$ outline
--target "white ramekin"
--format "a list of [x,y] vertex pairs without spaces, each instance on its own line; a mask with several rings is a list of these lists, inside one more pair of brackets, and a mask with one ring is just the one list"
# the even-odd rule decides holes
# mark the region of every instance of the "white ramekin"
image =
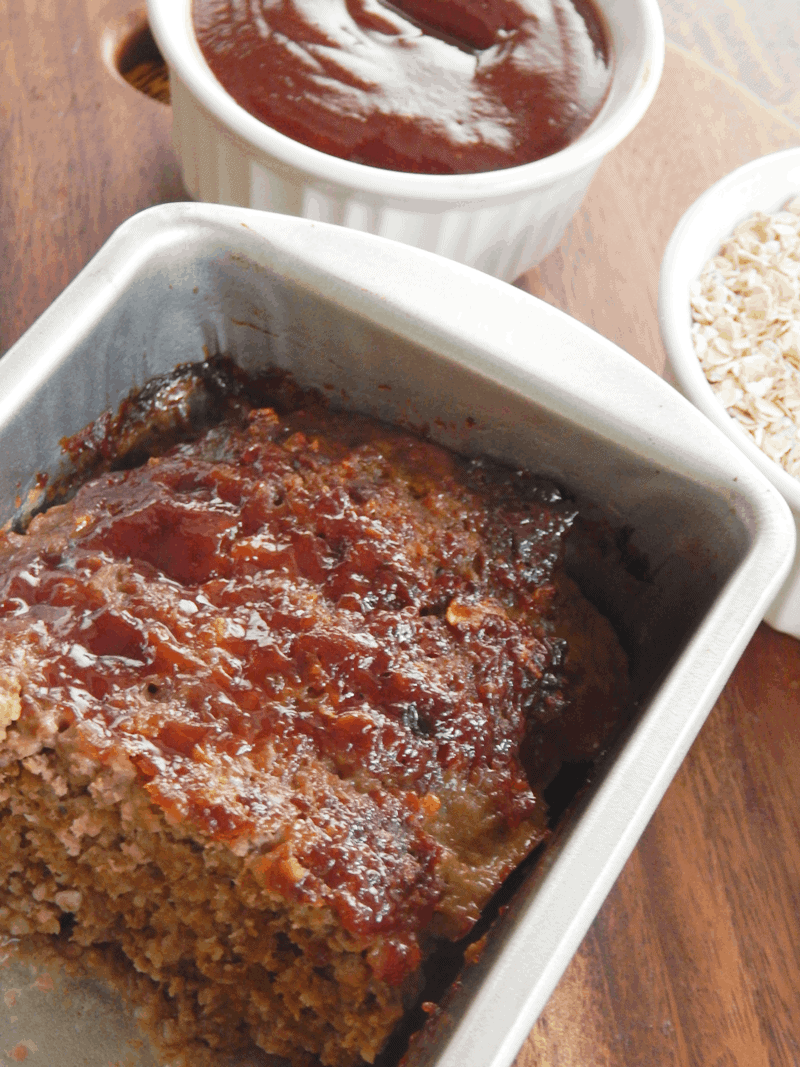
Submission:
[[[705,263],[718,252],[724,239],[732,233],[737,224],[758,211],[775,214],[790,199],[800,193],[800,148],[793,148],[760,158],[737,169],[710,188],[688,209],[674,231],[663,258],[660,278],[659,311],[660,328],[668,359],[666,377],[737,445],[783,495],[791,510],[800,536],[800,482],[765,454],[716,397],[706,378],[695,352],[691,332],[690,284],[698,278]],[[776,629],[800,638],[800,556],[798,552],[788,576],[766,616],[766,621]]]
[[192,29],[191,0],[148,0],[150,26],[170,69],[174,143],[181,162],[186,189],[198,200],[274,211],[337,224],[391,238],[438,253],[510,281],[542,259],[554,248],[581,202],[600,161],[636,126],[654,97],[664,62],[664,32],[657,0],[598,0],[612,43],[615,65],[610,93],[598,117],[577,141],[550,157],[518,167],[483,173],[451,176],[410,174],[365,166],[319,152],[271,129],[239,106],[214,78],[200,51]]

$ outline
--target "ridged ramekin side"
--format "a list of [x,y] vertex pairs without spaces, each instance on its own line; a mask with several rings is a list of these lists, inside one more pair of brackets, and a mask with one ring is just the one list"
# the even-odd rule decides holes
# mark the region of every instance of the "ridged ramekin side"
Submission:
[[270,158],[224,128],[177,76],[173,76],[172,89],[174,114],[173,140],[180,159],[187,191],[198,200],[290,214],[373,233],[431,251],[509,281],[546,256],[555,247],[582,200],[596,168],[596,164],[537,189],[499,197],[477,199],[470,203],[454,200],[429,201],[376,195],[326,182]]

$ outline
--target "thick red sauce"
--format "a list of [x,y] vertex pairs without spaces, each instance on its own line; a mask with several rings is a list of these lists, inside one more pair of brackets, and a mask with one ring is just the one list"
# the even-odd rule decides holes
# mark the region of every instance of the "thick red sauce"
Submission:
[[517,166],[555,153],[576,139],[598,113],[608,89],[611,73],[610,53],[599,16],[587,0],[251,0],[194,0],[193,19],[198,43],[215,77],[241,106],[268,125],[298,141],[332,155],[380,168],[432,174],[471,173]]

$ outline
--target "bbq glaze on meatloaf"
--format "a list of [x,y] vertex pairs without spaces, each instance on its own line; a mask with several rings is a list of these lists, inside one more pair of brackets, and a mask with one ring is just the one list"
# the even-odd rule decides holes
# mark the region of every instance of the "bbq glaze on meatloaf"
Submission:
[[551,485],[482,460],[465,460],[427,441],[369,420],[311,406],[285,414],[237,401],[228,420],[128,470],[99,473],[64,503],[36,516],[25,533],[0,534],[0,931],[125,969],[145,1002],[157,1046],[174,1063],[199,1064],[255,1044],[298,1065],[314,1062],[339,1067],[372,1061],[419,990],[421,965],[441,941],[465,936],[508,873],[547,835],[543,788],[564,761],[592,760],[623,713],[627,698],[626,661],[611,628],[564,575],[560,560],[574,511]]

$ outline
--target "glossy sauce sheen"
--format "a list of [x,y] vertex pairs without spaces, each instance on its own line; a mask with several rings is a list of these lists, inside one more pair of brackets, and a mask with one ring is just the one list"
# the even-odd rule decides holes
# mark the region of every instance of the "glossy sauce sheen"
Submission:
[[215,77],[242,107],[283,134],[326,153],[380,168],[434,174],[481,172],[516,166],[550,155],[572,142],[592,121],[607,94],[611,73],[609,49],[599,16],[588,0],[405,0],[251,0],[194,0],[193,21],[200,48]]
[[[553,634],[554,573],[574,514],[551,485],[483,461],[467,461],[429,442],[357,416],[311,410],[285,415],[240,404],[234,419],[131,470],[99,474],[69,501],[36,517],[25,534],[0,533],[0,676],[22,678],[20,730],[42,713],[57,723],[59,742],[108,765],[124,756],[153,800],[171,818],[216,839],[253,846],[254,874],[287,898],[330,904],[347,930],[383,936],[372,967],[389,981],[400,981],[420,963],[417,935],[438,911],[447,936],[463,935],[500,881],[546,833],[546,807],[523,769],[524,739],[560,719],[564,706],[564,641]],[[89,438],[100,452],[108,448],[107,422]],[[580,731],[561,750],[562,759],[585,743]],[[166,387],[167,409],[186,399]]]

